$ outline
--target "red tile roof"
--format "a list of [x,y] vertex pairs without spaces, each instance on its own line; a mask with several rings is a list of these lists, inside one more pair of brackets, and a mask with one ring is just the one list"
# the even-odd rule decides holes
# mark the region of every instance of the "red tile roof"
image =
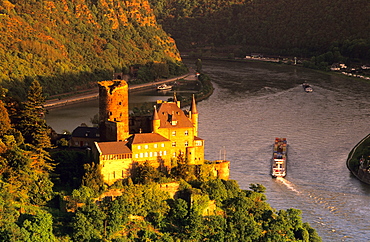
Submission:
[[133,152],[126,146],[127,142],[98,142],[97,144],[102,154],[101,155],[121,154],[128,154]]
[[[184,113],[184,111],[179,108],[176,103],[175,103],[169,102],[171,103],[162,103],[159,108],[158,113],[158,114],[160,121],[160,128],[192,128],[193,126],[192,122],[189,119]],[[175,125],[170,121],[177,121]]]
[[155,133],[140,133],[132,135],[128,140],[128,142],[131,146],[131,144],[150,143],[163,142],[170,141],[170,140],[164,137],[159,134]]

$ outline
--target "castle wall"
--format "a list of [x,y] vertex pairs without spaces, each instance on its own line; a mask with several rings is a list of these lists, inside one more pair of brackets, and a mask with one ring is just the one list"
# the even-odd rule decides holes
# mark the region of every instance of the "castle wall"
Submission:
[[219,161],[215,161],[214,168],[218,178],[221,179],[228,180],[230,175],[230,161],[218,160]]
[[106,159],[104,160],[103,156],[100,156],[101,173],[102,173],[104,181],[109,185],[111,185],[116,181],[125,178],[129,176],[132,165],[133,162],[131,158],[125,159]]
[[154,143],[148,143],[138,144],[132,145],[133,160],[138,163],[142,164],[147,161],[149,161],[150,165],[156,168],[165,169],[167,169],[171,167],[171,154],[168,150],[171,145],[172,144],[168,141],[164,142]]

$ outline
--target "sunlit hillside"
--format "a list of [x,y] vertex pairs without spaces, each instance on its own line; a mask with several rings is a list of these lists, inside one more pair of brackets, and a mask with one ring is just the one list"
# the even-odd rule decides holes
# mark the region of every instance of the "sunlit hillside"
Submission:
[[97,0],[93,1],[85,0],[40,0],[9,0],[0,1],[0,85],[7,87],[14,93],[24,97],[24,91],[32,79],[37,79],[42,85],[46,95],[51,95],[74,90],[103,79],[111,77],[113,72],[126,72],[131,65],[154,63],[178,64],[181,59],[174,40],[167,35],[158,24],[151,8],[147,0],[120,1],[108,0]]

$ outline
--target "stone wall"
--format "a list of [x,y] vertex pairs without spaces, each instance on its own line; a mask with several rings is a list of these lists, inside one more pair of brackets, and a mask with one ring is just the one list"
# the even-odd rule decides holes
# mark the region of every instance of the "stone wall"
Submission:
[[[115,130],[117,135],[117,140],[123,140],[127,138],[129,134],[129,119],[128,96],[128,85],[125,81],[121,80],[114,80],[112,81],[103,81],[99,82],[99,122],[101,129],[100,131],[101,141],[111,140],[112,136],[111,132]],[[120,127],[112,128],[112,123],[119,126]],[[113,122],[108,124],[107,122]]]

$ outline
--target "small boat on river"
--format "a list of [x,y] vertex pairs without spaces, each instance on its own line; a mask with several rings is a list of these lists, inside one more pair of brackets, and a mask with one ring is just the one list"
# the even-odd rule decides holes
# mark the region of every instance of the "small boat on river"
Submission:
[[276,178],[277,177],[284,177],[286,176],[287,156],[287,142],[286,138],[275,138],[275,142],[273,146],[273,154],[271,168],[271,175]]
[[303,83],[302,85],[305,92],[309,93],[313,92],[313,88],[307,83]]
[[170,85],[168,85],[164,83],[165,84],[162,84],[158,86],[157,85],[157,90],[171,90],[172,88],[172,86]]

